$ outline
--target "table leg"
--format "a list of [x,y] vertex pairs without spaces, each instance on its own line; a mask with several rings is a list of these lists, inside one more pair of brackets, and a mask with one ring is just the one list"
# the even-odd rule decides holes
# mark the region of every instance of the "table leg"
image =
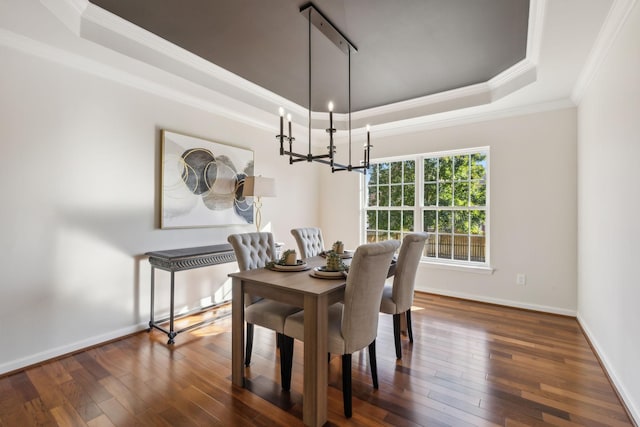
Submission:
[[151,268],[151,275],[150,279],[151,283],[150,296],[150,316],[148,332],[150,332],[152,329],[154,322],[154,309],[155,287],[155,269],[152,265]]
[[173,270],[170,273],[170,314],[169,312],[170,320],[170,325],[168,337],[169,337],[167,344],[173,344],[175,343],[174,339],[177,334],[174,331],[174,321],[175,289],[174,278],[175,274]]
[[304,299],[304,348],[303,423],[308,426],[323,426],[327,420],[327,407],[328,367],[327,360],[328,300],[326,295],[313,296],[307,294]]
[[244,293],[241,279],[233,277],[232,280],[232,365],[232,383],[240,387],[244,387],[244,300]]

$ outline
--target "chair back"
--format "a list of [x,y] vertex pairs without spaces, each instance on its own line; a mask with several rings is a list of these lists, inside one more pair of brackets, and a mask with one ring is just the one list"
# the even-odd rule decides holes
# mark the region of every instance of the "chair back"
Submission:
[[275,245],[272,233],[268,232],[251,232],[253,233],[235,234],[229,235],[227,240],[232,245],[240,271],[244,271],[259,268],[263,268],[267,263],[276,259],[276,252]]
[[303,228],[296,228],[291,230],[291,233],[294,237],[300,252],[300,258],[307,258],[315,256],[321,253],[324,249],[324,243],[321,229],[316,227],[305,227]]
[[345,342],[345,349],[344,354],[350,354],[367,346],[373,342],[377,335],[379,311],[384,285],[393,256],[400,244],[396,239],[381,242],[361,245],[357,248],[352,260],[347,277],[341,326],[341,332]]
[[410,309],[413,302],[416,272],[423,252],[428,233],[412,233],[405,236],[402,242],[398,257],[393,283],[392,298],[396,305],[396,313],[402,313]]

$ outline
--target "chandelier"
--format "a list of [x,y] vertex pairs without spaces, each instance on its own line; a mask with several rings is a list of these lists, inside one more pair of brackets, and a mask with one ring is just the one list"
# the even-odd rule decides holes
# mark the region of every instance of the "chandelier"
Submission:
[[[291,114],[287,114],[288,128],[288,134],[284,135],[284,118],[285,112],[283,108],[279,108],[280,122],[280,132],[276,137],[280,143],[280,155],[289,156],[289,164],[303,161],[323,163],[330,166],[332,172],[345,171],[357,171],[366,174],[370,164],[370,151],[373,146],[370,143],[370,126],[366,127],[367,137],[364,146],[364,158],[360,165],[352,166],[351,143],[351,51],[357,52],[357,49],[311,2],[301,7],[300,12],[309,20],[308,27],[308,153],[304,154],[293,152],[293,146],[294,138],[291,131],[292,123]],[[334,134],[336,130],[333,126],[333,103],[329,102],[328,106],[329,114],[329,128],[325,129],[329,136],[328,152],[324,154],[313,155],[311,149],[311,57],[311,23],[341,50],[348,56],[348,147],[349,153],[347,166],[334,161],[336,150],[334,143]],[[286,148],[285,139],[288,143],[288,151]]]

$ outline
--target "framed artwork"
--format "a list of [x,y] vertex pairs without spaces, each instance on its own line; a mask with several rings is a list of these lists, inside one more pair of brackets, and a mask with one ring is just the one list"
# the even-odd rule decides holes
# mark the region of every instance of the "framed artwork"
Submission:
[[245,177],[253,175],[254,167],[253,151],[164,130],[162,130],[161,221],[161,228],[207,227],[246,224],[253,224],[253,204],[247,201],[242,195]]

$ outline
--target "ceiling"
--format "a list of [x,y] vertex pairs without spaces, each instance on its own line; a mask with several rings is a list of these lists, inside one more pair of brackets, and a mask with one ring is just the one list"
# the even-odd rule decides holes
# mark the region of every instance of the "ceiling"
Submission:
[[[359,111],[419,98],[486,82],[523,60],[527,54],[527,39],[530,7],[529,0],[316,0],[314,4],[358,49],[351,56],[351,110]],[[90,0],[96,5],[300,106],[308,107],[308,20],[299,11],[305,0],[191,0],[178,2],[174,0]],[[348,57],[312,26],[311,46],[312,50],[312,111],[326,111],[327,101],[333,101],[337,112],[346,112],[348,108]]]

